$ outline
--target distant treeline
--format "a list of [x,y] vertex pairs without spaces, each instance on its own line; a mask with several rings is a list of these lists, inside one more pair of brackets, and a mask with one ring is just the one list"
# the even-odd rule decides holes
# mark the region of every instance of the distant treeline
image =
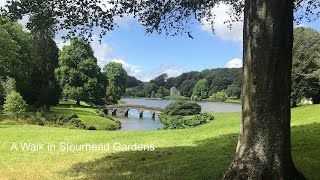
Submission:
[[[125,96],[148,97],[159,97],[166,96],[170,95],[170,88],[175,87],[180,91],[180,95],[187,97],[191,97],[194,93],[194,89],[197,83],[201,81],[205,83],[203,89],[199,83],[201,91],[206,91],[207,96],[201,99],[207,98],[213,94],[222,91],[226,91],[227,95],[231,97],[240,98],[241,91],[242,77],[242,68],[220,68],[218,69],[209,69],[199,72],[195,71],[184,73],[177,77],[172,77],[168,78],[167,74],[163,74],[146,83],[141,83],[136,87],[127,89]],[[206,79],[206,82],[202,81]]]

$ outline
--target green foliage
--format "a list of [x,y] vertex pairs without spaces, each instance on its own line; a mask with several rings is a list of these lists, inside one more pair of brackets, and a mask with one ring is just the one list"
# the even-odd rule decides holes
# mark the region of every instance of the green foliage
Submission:
[[292,106],[296,106],[302,98],[312,98],[315,103],[320,103],[320,77],[318,73],[320,68],[320,33],[312,29],[300,27],[294,29],[294,34],[293,57],[292,82],[291,102]]
[[211,91],[210,89],[210,94],[222,91],[223,90],[227,89],[228,86],[232,84],[232,82],[229,78],[223,77],[217,77],[213,79],[211,84],[210,87]]
[[138,80],[133,76],[130,76],[128,75],[126,80],[127,88],[131,88],[139,86],[141,83],[142,85],[142,81]]
[[165,107],[165,108],[162,112],[163,114],[171,116],[179,115],[183,116],[199,114],[201,111],[201,107],[199,104],[191,102],[183,101],[178,101],[173,103],[172,103]]
[[168,76],[165,72],[164,74],[162,74],[159,76],[151,80],[150,83],[153,83],[160,87],[161,85],[162,87],[165,86],[167,78],[168,78]]
[[16,83],[15,79],[9,77],[5,80],[7,81],[2,81],[1,83],[2,91],[3,89],[2,95],[6,96],[6,95],[11,93],[12,91],[16,91]]
[[115,81],[113,80],[109,80],[109,82],[106,92],[106,98],[107,104],[117,104],[119,99],[119,91],[118,87],[115,86]]
[[86,126],[82,121],[75,118],[74,115],[69,116],[65,115],[62,115],[58,117],[55,123],[60,126],[64,126],[67,127],[72,126],[76,128],[85,129],[86,129]]
[[127,89],[125,95],[123,96],[130,97],[145,97],[145,93],[144,86],[145,85],[141,84],[140,85],[134,88]]
[[196,81],[193,79],[185,79],[187,80],[183,81],[180,87],[180,91],[181,95],[185,96],[190,97],[192,96],[194,85],[195,87]]
[[157,91],[159,87],[154,83],[148,83],[144,84],[144,89],[145,97],[152,97],[152,92],[156,92]]
[[69,46],[64,46],[62,51],[59,57],[59,67],[55,71],[56,76],[63,90],[63,95],[65,99],[72,99],[76,100],[79,106],[80,101],[89,102],[97,102],[101,97],[96,97],[102,94],[98,93],[104,90],[104,82],[102,82],[100,69],[97,64],[97,60],[94,56],[93,51],[89,43],[83,40],[78,39],[74,38]]
[[21,95],[25,98],[32,86],[32,84],[30,81],[30,76],[33,68],[31,63],[33,58],[34,58],[32,45],[33,41],[31,34],[23,30],[23,26],[15,22],[12,22],[6,19],[1,16],[0,19],[0,77],[5,78],[10,77],[16,80],[16,90],[21,93]]
[[31,124],[39,125],[40,126],[44,126],[46,121],[46,117],[45,119],[44,114],[45,113],[37,111],[34,116],[32,116]]
[[227,94],[223,91],[220,92],[214,93],[213,92],[212,96],[209,97],[210,102],[211,101],[218,102],[223,102],[227,100]]
[[239,99],[241,95],[241,88],[238,86],[234,84],[230,85],[229,85],[225,91],[227,95],[227,96],[232,97]]
[[123,68],[121,63],[111,62],[104,67],[104,72],[108,80],[108,85],[106,94],[107,103],[110,104],[117,104],[117,101],[121,99],[121,96],[125,94],[127,85],[126,83],[127,81],[127,73],[124,68]]
[[97,130],[95,126],[90,126],[85,129],[89,130]]
[[40,32],[32,31],[33,41],[33,55],[34,57],[31,62],[33,67],[30,76],[30,80],[31,86],[28,92],[24,96],[28,102],[36,107],[46,106],[49,107],[53,105],[58,105],[61,94],[61,90],[62,91],[54,73],[55,69],[58,67],[59,49],[56,44],[54,40],[52,39],[50,35],[43,33],[45,32]]
[[160,116],[161,121],[163,122],[165,126],[164,129],[178,129],[193,128],[197,126],[208,122],[214,120],[214,118],[212,115],[205,113],[198,115],[191,117],[175,116]]
[[14,117],[18,122],[19,117],[20,117],[25,114],[26,110],[26,102],[25,102],[20,94],[21,93],[19,93],[15,91],[12,91],[8,94],[7,94],[4,106],[3,105],[4,110],[4,113],[9,116]]
[[195,86],[193,92],[192,96],[192,100],[196,100],[195,97],[195,96],[200,100],[208,98],[209,90],[208,81],[205,79],[201,79],[203,80],[199,80]]

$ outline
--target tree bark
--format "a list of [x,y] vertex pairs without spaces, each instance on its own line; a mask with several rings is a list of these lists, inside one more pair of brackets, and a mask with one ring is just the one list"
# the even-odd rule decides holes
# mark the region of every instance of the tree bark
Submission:
[[76,102],[76,106],[80,106],[80,100],[77,100]]
[[297,171],[292,160],[291,152],[290,103],[293,32],[293,0],[245,0],[244,35],[244,64],[243,73],[244,77],[243,92],[243,112],[239,138],[236,152],[236,156],[224,177],[226,180],[235,179],[304,179],[303,175]]

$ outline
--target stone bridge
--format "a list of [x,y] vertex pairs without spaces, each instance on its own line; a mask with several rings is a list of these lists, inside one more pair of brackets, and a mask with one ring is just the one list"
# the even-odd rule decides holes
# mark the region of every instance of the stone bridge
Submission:
[[145,111],[147,111],[151,112],[153,120],[155,117],[156,113],[161,113],[162,109],[163,108],[152,107],[141,105],[137,105],[123,104],[121,105],[109,105],[99,106],[97,107],[105,113],[105,114],[109,115],[110,112],[112,116],[116,116],[118,110],[123,111],[125,116],[128,117],[129,111],[129,110],[134,109],[138,111],[139,113],[139,117],[142,118]]

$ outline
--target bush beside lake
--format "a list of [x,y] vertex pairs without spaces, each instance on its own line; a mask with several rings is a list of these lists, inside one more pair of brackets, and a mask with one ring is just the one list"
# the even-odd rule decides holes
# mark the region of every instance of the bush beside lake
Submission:
[[193,116],[189,117],[191,116],[182,117],[184,116],[168,116],[164,115],[160,116],[160,119],[161,121],[164,125],[164,129],[180,129],[193,128],[197,126],[208,122],[214,120],[214,117],[211,115],[207,113],[202,113],[204,114],[201,114]]
[[174,116],[179,115],[183,116],[194,115],[199,114],[201,111],[201,107],[199,104],[192,102],[183,101],[179,101],[170,104],[166,107],[165,108],[162,112],[164,115]]

